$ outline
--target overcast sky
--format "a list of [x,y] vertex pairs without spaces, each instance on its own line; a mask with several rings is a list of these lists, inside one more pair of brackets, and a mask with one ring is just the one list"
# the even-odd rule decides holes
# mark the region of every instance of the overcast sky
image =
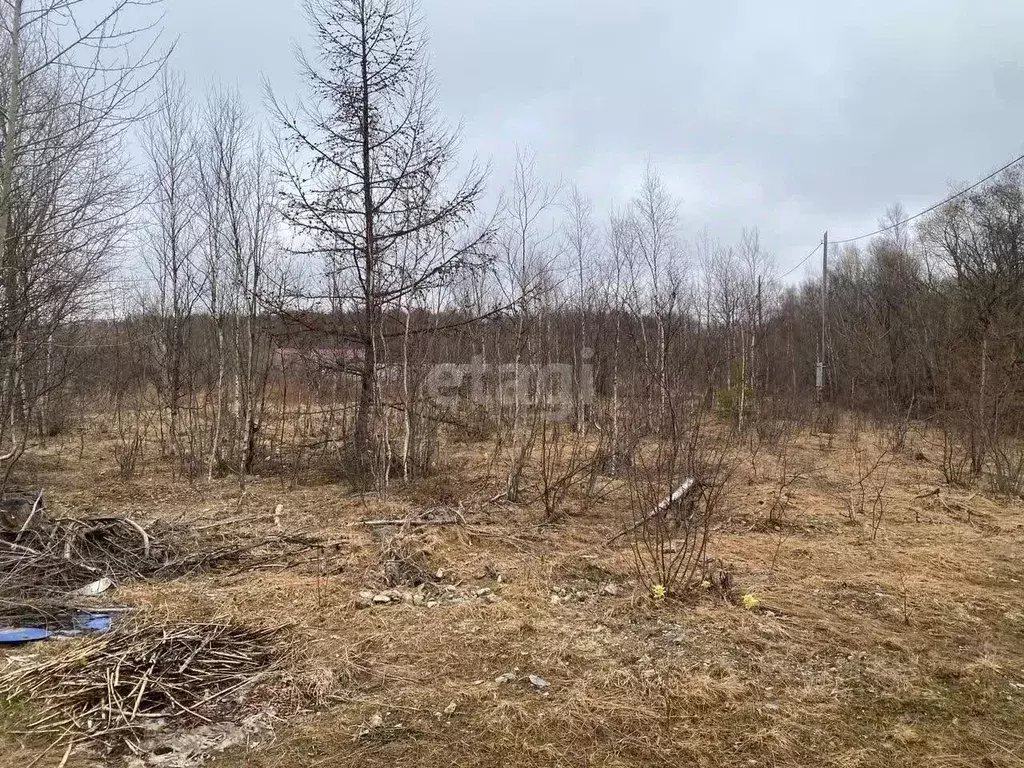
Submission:
[[[679,199],[684,235],[692,236],[705,226],[723,241],[736,239],[742,226],[757,227],[784,271],[804,257],[827,228],[836,240],[872,229],[888,204],[900,200],[912,213],[946,194],[950,182],[976,179],[1024,151],[1024,2],[1020,0],[866,0],[841,4],[819,0],[720,0],[716,3],[667,0],[422,0],[443,115],[464,127],[464,152],[492,162],[494,188],[504,185],[518,144],[535,152],[544,177],[577,182],[601,209],[629,200],[649,159]],[[259,108],[262,77],[290,99],[299,91],[293,49],[306,41],[306,26],[297,0],[168,0],[168,27],[179,39],[173,62],[198,88],[211,77],[236,86]]]

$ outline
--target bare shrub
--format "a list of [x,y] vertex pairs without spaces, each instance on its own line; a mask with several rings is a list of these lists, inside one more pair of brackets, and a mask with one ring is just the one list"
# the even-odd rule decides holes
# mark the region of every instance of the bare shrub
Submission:
[[906,449],[907,439],[912,423],[912,416],[914,405],[913,401],[906,411],[897,413],[895,417],[888,422],[884,429],[885,447],[893,454],[901,453]]
[[115,459],[118,465],[120,480],[129,481],[134,477],[138,462],[143,453],[144,435],[136,430],[131,436],[122,435],[114,446],[113,451]]
[[770,415],[766,415],[755,421],[755,433],[758,441],[762,444],[768,447],[776,447],[791,431],[791,426],[787,419],[778,416]]
[[407,415],[406,426],[401,453],[403,477],[407,480],[429,476],[434,472],[439,446],[440,420],[431,414],[419,412],[412,408]]
[[789,504],[791,488],[793,484],[803,476],[804,472],[790,472],[789,443],[788,439],[779,446],[776,459],[776,469],[773,486],[773,494],[769,508],[768,523],[773,526],[780,526],[784,521],[786,512]]
[[[640,582],[657,597],[683,594],[703,580],[713,523],[719,510],[731,469],[727,461],[727,440],[718,440],[704,432],[698,416],[684,434],[677,434],[676,439],[659,442],[650,461],[636,470],[630,479],[631,506],[636,534],[632,540],[634,568]],[[667,503],[688,481],[692,481],[692,488],[675,501]]]
[[378,565],[379,580],[386,588],[407,587],[414,587],[431,582],[433,578],[429,552],[420,539],[406,532],[382,530],[380,534]]
[[892,464],[892,455],[888,448],[881,450],[873,460],[865,458],[865,450],[859,449],[855,451],[856,473],[847,501],[849,522],[856,523],[858,515],[867,516],[870,522],[870,538],[872,542],[876,541],[877,535],[886,513],[885,491],[888,484],[889,474]]
[[500,427],[499,420],[493,412],[481,404],[466,402],[463,412],[459,414],[458,428],[453,430],[452,439],[458,443],[470,444],[487,441],[495,437]]
[[973,452],[966,447],[957,432],[947,426],[942,433],[943,440],[941,468],[945,482],[950,486],[968,488],[973,485],[976,477],[974,470]]
[[595,469],[603,463],[604,455],[602,440],[589,441],[584,433],[571,429],[569,425],[555,420],[541,431],[539,436],[541,497],[544,505],[544,522],[556,522],[564,516],[566,500],[571,490],[586,483],[589,492],[596,483]]
[[499,452],[506,438],[509,444],[509,466],[506,481],[506,487],[505,498],[512,503],[520,503],[523,496],[522,492],[526,469],[535,449],[537,440],[541,429],[538,415],[535,411],[528,429],[516,428],[515,423],[510,427],[508,433],[499,437]]
[[753,478],[758,480],[758,459],[763,448],[773,449],[781,458],[787,451],[789,441],[793,433],[793,425],[790,420],[781,414],[777,403],[773,403],[771,408],[759,411],[758,415],[754,423],[754,428],[748,435],[748,452]]
[[840,410],[837,406],[823,405],[817,409],[815,421],[815,426],[816,432],[819,438],[819,443],[831,449],[834,433],[841,427],[841,417]]
[[992,473],[991,480],[992,490],[997,493],[1012,497],[1019,497],[1024,496],[1024,442],[1014,437],[1001,440],[994,441],[991,447],[991,455]]
[[123,402],[119,399],[117,406],[117,428],[116,439],[113,449],[113,455],[118,466],[120,479],[126,482],[132,480],[136,473],[138,464],[143,456],[149,432],[149,427],[140,401],[135,404],[132,411],[127,413],[122,410]]
[[880,483],[875,488],[871,500],[871,505],[869,509],[870,528],[871,532],[870,537],[872,542],[876,542],[878,533],[886,513],[886,506],[885,491],[888,481],[888,466],[882,474]]

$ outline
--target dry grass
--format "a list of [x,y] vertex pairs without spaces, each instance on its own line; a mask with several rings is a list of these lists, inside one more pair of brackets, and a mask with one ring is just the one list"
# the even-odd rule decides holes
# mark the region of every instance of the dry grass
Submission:
[[[744,610],[709,594],[688,602],[653,603],[633,580],[630,547],[604,545],[629,516],[627,504],[615,494],[556,526],[537,526],[542,507],[487,504],[504,482],[479,446],[457,446],[447,459],[446,493],[465,503],[466,525],[424,529],[416,534],[432,568],[444,569],[451,596],[434,607],[401,603],[356,610],[359,591],[380,588],[381,546],[368,529],[352,524],[365,517],[401,516],[430,504],[429,480],[380,503],[311,477],[293,491],[276,479],[255,480],[242,498],[229,479],[209,485],[171,482],[168,470],[152,459],[140,466],[135,483],[122,483],[107,445],[89,445],[82,458],[55,449],[35,455],[26,470],[62,514],[133,514],[141,517],[233,515],[284,506],[283,525],[344,542],[329,562],[283,570],[199,575],[161,584],[138,584],[119,590],[118,599],[186,621],[234,618],[249,622],[297,622],[312,636],[312,657],[325,678],[319,711],[278,725],[273,744],[231,749],[209,764],[223,768],[311,768],[315,766],[724,766],[1024,766],[1024,511],[1019,504],[943,487],[939,496],[914,498],[942,484],[937,464],[913,457],[935,451],[920,434],[893,461],[884,491],[885,513],[875,537],[867,515],[849,521],[848,500],[856,473],[855,450],[871,451],[871,436],[822,438],[803,434],[789,443],[788,472],[802,474],[787,490],[786,510],[779,526],[763,524],[776,493],[768,448],[758,454],[758,472],[741,456],[711,550],[732,571],[737,588],[762,600],[758,610]],[[38,753],[38,744],[0,738],[0,762],[25,767]],[[539,674],[550,686],[539,690],[525,678]],[[617,597],[601,593],[610,582],[623,585]],[[37,765],[58,765],[62,755],[45,755]],[[83,756],[73,755],[67,765],[88,765]]]

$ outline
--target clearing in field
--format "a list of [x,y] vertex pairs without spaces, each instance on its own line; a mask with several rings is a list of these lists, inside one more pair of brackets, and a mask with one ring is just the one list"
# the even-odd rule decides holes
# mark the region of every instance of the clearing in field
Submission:
[[[4,765],[41,765],[387,766],[786,765],[878,766],[898,764],[1019,766],[1024,728],[1024,621],[1021,504],[945,486],[928,432],[911,431],[901,451],[891,451],[884,435],[851,425],[833,435],[800,431],[758,451],[732,445],[723,490],[710,523],[703,583],[679,596],[661,594],[639,569],[655,520],[607,543],[635,521],[626,484],[601,476],[595,492],[573,486],[563,519],[546,525],[542,500],[516,505],[492,498],[501,485],[481,444],[450,444],[438,474],[379,501],[310,476],[293,489],[280,480],[252,478],[244,494],[228,479],[207,485],[172,479],[159,459],[145,460],[133,482],[120,481],[109,444],[91,434],[85,455],[57,443],[25,468],[47,491],[47,519],[130,518],[151,533],[150,547],[188,546],[193,554],[160,552],[169,573],[135,564],[98,601],[131,609],[114,615],[113,630],[90,639],[30,644],[4,651]],[[669,516],[661,546],[672,557],[684,529]],[[215,520],[190,526],[190,538],[175,530],[182,520]],[[539,468],[532,467],[526,486],[539,489]],[[139,553],[124,534],[123,550]]]

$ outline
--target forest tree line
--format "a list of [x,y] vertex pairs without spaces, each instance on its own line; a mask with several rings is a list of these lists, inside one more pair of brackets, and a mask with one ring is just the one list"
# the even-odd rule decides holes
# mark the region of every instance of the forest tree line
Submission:
[[[459,137],[438,116],[422,19],[402,0],[309,0],[314,46],[299,60],[308,91],[295,99],[268,90],[265,123],[227,88],[193,94],[152,46],[138,45],[154,36],[137,3],[120,3],[69,44],[46,4],[15,3],[2,57],[4,147],[0,175],[3,289],[0,451],[8,475],[29,446],[72,429],[88,413],[114,413],[118,464],[126,477],[150,440],[189,478],[268,472],[317,460],[377,489],[432,471],[445,434],[492,440],[515,499],[525,464],[557,445],[598,444],[604,472],[624,472],[641,440],[680,440],[707,416],[739,434],[770,434],[782,420],[826,431],[838,413],[856,413],[889,426],[923,422],[941,434],[946,479],[967,485],[990,476],[1002,492],[1023,491],[1024,175],[1015,167],[908,224],[900,206],[888,209],[877,237],[831,249],[825,291],[824,350],[820,270],[794,284],[754,228],[739,227],[734,242],[720,242],[693,220],[652,165],[630,199],[610,210],[570,183],[548,183],[528,151],[519,151],[512,178],[504,185],[459,157]],[[458,406],[434,396],[428,383],[434,366],[474,360],[516,371],[559,362],[578,372],[570,418],[553,421],[542,406],[546,393],[528,384],[463,395]],[[826,363],[822,404],[816,402],[817,359]],[[593,371],[593,398],[585,390],[582,371]]]

